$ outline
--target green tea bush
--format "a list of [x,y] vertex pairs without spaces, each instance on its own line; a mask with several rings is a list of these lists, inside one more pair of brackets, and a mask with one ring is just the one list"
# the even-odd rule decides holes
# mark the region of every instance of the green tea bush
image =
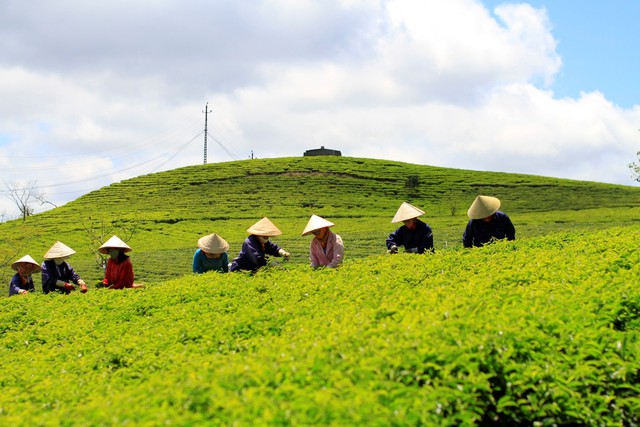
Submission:
[[284,262],[256,273],[189,275],[136,290],[112,291],[104,289],[66,296],[34,294],[0,300],[0,358],[2,365],[0,418],[5,425],[377,425],[541,425],[633,426],[640,424],[639,251],[640,226],[628,226],[593,232],[561,233],[500,243],[468,251],[458,247],[423,255],[374,255],[346,261],[339,270],[311,270],[304,265]]

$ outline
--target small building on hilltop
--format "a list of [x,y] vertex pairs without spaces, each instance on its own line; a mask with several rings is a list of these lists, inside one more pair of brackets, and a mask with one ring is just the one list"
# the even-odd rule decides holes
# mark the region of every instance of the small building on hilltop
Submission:
[[341,156],[341,152],[338,150],[328,149],[323,146],[322,146],[318,149],[314,149],[308,150],[304,152],[304,156]]

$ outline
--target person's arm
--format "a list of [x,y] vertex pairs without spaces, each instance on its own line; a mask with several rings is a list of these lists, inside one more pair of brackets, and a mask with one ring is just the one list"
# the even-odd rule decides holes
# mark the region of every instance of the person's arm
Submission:
[[105,270],[105,277],[102,281],[102,284],[107,287],[111,284],[112,284],[112,262],[114,262],[110,259],[107,259],[107,262]]
[[507,240],[515,240],[515,228],[509,217],[505,214],[504,216],[505,224],[505,235],[506,233]]
[[264,246],[264,253],[272,256],[280,256],[279,251],[281,248],[275,243],[270,240],[266,242]]
[[398,246],[401,246],[402,240],[402,226],[390,234],[386,240],[386,246],[390,253],[397,253]]
[[434,246],[433,241],[433,233],[431,228],[427,225],[426,225],[422,239],[420,244],[418,248],[418,253],[422,254],[428,251],[433,251]]
[[224,273],[228,273],[229,271],[229,263],[227,251],[222,254],[222,268]]
[[342,239],[339,235],[335,235],[335,239],[331,243],[333,246],[333,257],[327,267],[332,268],[337,268],[342,263],[344,255],[344,247]]
[[10,281],[9,288],[9,295],[19,294],[21,290],[23,290],[20,285],[22,284],[21,280],[18,274],[15,274]]
[[279,257],[283,257],[288,258],[290,255],[287,251],[282,248],[275,243],[270,241],[268,241],[265,245],[265,253],[266,253],[273,256]]
[[470,220],[467,225],[462,237],[463,243],[464,248],[469,248],[473,247],[473,237],[472,220]]
[[33,281],[33,277],[30,275],[27,279],[25,285],[24,283],[24,288],[23,288],[25,292],[22,293],[30,292],[34,292],[35,290],[34,282]]
[[318,254],[319,246],[320,246],[315,238],[313,238],[310,243],[309,251],[309,255],[310,265],[314,269],[319,267],[320,265],[320,260]]
[[201,253],[201,249],[197,249],[194,254],[193,261],[192,270],[193,268],[193,273],[199,274],[204,273],[203,267],[202,264],[200,257]]
[[[69,264],[65,263],[68,273],[64,277],[71,277],[71,281],[76,284],[80,286],[81,293],[86,293],[88,289],[86,284],[84,281],[75,271]],[[72,291],[73,286],[65,283],[64,288]]]
[[72,282],[79,285],[84,284],[84,282],[82,278],[75,272],[74,268],[67,263],[62,264],[64,265],[66,264],[67,273],[67,277],[70,277]]

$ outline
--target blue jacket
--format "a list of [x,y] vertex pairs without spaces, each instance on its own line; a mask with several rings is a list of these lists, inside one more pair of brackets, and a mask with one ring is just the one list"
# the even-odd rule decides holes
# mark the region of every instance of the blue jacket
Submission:
[[270,240],[266,243],[263,249],[258,237],[254,235],[250,235],[245,240],[239,254],[233,261],[230,268],[231,272],[239,270],[250,270],[254,271],[261,267],[266,266],[266,255],[280,256],[279,251],[281,248]]
[[393,245],[398,246],[404,246],[406,252],[424,253],[428,250],[433,250],[433,236],[432,229],[425,223],[417,219],[416,229],[410,231],[404,224],[388,236],[386,243],[387,249],[390,249]]
[[42,283],[43,293],[47,294],[48,292],[58,291],[67,294],[71,291],[56,286],[57,279],[66,282],[72,282],[77,285],[80,277],[68,263],[64,262],[58,266],[54,260],[47,260],[42,263],[42,269],[41,273],[42,277]]
[[12,278],[10,282],[9,289],[9,296],[11,296],[19,293],[20,290],[26,290],[32,292],[35,290],[33,280],[30,274],[27,279],[25,284],[22,284],[22,280],[19,273],[16,273]]
[[481,219],[475,219],[469,221],[463,234],[463,244],[465,248],[480,247],[494,239],[500,240],[504,239],[511,240],[515,240],[515,228],[507,215],[501,211],[497,211],[492,216],[491,221],[486,222]]

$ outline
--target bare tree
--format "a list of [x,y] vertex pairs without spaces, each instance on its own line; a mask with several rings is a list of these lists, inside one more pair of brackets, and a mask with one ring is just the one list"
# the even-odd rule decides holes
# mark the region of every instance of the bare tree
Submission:
[[633,179],[638,182],[640,182],[640,151],[637,152],[638,161],[630,163],[628,166],[631,171],[633,175]]
[[96,265],[104,270],[106,267],[108,256],[98,252],[98,248],[112,235],[117,234],[122,240],[126,242],[130,240],[136,232],[138,228],[140,220],[125,221],[121,218],[110,220],[100,219],[89,217],[87,222],[83,221],[83,226],[90,251],[94,253]]
[[31,241],[34,237],[40,234],[40,229],[32,227],[28,225],[22,225],[16,228],[14,233],[4,237],[0,242],[0,268],[7,266],[18,257],[25,255],[24,251],[28,248]]
[[24,185],[12,182],[5,182],[5,188],[4,195],[14,203],[18,210],[24,222],[28,216],[33,215],[34,211],[32,205],[36,202],[44,203],[44,194],[38,189],[36,181],[30,181]]

